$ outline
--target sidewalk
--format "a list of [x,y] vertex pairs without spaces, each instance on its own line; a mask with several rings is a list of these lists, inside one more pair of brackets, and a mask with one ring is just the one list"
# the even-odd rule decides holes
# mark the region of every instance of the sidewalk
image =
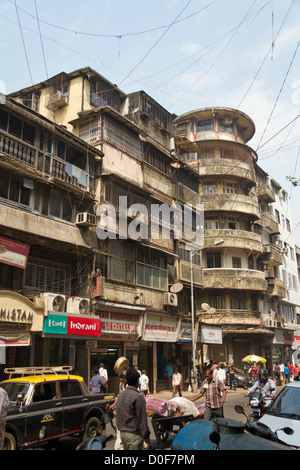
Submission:
[[[164,390],[156,393],[152,393],[150,394],[150,398],[158,398],[166,400],[171,400],[172,396],[172,392],[168,390]],[[198,387],[196,394],[195,392],[183,391],[182,393],[182,397],[190,400],[195,397],[195,395],[199,393],[199,389]],[[235,393],[239,391],[243,391],[245,393],[246,390],[244,388],[240,387],[239,387],[235,390],[237,391],[231,390],[227,387],[226,388],[226,393]],[[179,397],[178,393],[176,393],[176,397]]]

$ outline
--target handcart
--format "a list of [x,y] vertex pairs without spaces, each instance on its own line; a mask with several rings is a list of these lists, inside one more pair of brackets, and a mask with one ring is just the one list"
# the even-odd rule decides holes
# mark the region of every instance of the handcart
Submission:
[[181,416],[167,417],[158,417],[153,415],[151,421],[157,444],[157,448],[160,450],[164,450],[164,444],[168,439],[171,434],[176,435],[187,423],[195,420],[196,418],[192,415]]
[[173,398],[169,401],[162,399],[155,398],[146,400],[146,408],[148,415],[153,420],[151,420],[154,433],[156,438],[158,449],[163,450],[164,448],[164,444],[171,434],[177,434],[188,422],[203,418],[204,412],[204,408],[199,409],[188,399],[181,397]]

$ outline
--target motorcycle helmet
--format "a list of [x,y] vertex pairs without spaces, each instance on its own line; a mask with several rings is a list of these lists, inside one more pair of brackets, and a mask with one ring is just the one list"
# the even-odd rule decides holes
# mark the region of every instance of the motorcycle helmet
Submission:
[[262,381],[267,381],[268,379],[268,373],[266,369],[260,369],[258,373],[259,379]]

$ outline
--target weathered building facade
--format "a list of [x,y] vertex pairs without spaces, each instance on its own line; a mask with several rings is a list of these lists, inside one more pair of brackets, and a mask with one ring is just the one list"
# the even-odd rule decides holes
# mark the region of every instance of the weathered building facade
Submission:
[[[287,361],[291,359],[286,346],[293,343],[293,330],[284,325],[282,319],[278,317],[278,322],[270,322],[274,307],[277,312],[286,296],[286,280],[278,268],[284,263],[282,244],[275,242],[280,239],[280,221],[273,215],[277,192],[269,177],[257,164],[258,156],[246,143],[253,137],[255,130],[254,124],[250,118],[237,110],[225,108],[209,108],[192,111],[175,119],[175,132],[181,160],[190,164],[200,175],[199,195],[205,209],[205,240],[201,256],[201,263],[203,270],[203,290],[197,290],[197,310],[200,326],[208,324],[213,328],[217,327],[222,330],[222,335],[218,335],[219,344],[205,345],[203,358],[229,361],[233,361],[238,368],[242,366],[241,359],[249,353],[255,353],[267,358],[270,370],[275,360]],[[279,353],[275,346],[278,341],[283,345]],[[278,340],[280,333],[284,340]],[[295,305],[300,303],[297,297]]]
[[[45,292],[63,295],[67,298],[77,296],[88,301],[91,316],[101,321],[101,334],[78,341],[74,335],[67,334],[61,347],[73,352],[72,363],[87,380],[99,362],[105,362],[111,378],[112,391],[117,390],[118,378],[114,375],[113,366],[119,356],[124,355],[149,373],[153,391],[165,385],[165,366],[168,360],[182,369],[185,383],[189,383],[192,353],[192,310],[196,313],[197,356],[202,363],[209,359],[227,362],[234,361],[236,367],[242,367],[241,359],[250,352],[267,356],[270,367],[279,354],[275,346],[279,329],[292,336],[294,331],[282,325],[281,321],[270,324],[274,311],[279,312],[286,298],[286,281],[280,268],[284,261],[282,249],[277,242],[281,229],[272,211],[276,200],[275,186],[257,163],[258,156],[248,143],[255,133],[255,125],[248,116],[237,110],[225,108],[209,108],[192,111],[181,116],[172,115],[142,90],[127,95],[95,71],[87,67],[68,74],[62,73],[44,82],[12,94],[9,102],[42,126],[30,143],[36,154],[33,167],[13,156],[6,166],[12,168],[16,159],[24,171],[30,172],[43,186],[30,209],[36,218],[36,225],[21,224],[19,231],[29,233],[17,240],[31,247],[27,266],[31,268],[30,257],[42,259],[47,272],[49,258],[68,265],[70,282],[57,290],[58,283],[47,284],[47,291],[39,285],[35,291],[25,289],[22,294],[31,300]],[[203,232],[204,241],[193,247],[185,233],[177,234],[174,214],[171,209],[167,224],[161,212],[152,214],[152,208],[164,205],[169,208],[189,206],[191,213],[191,230]],[[59,332],[44,327],[42,341],[49,341],[48,350],[55,350],[57,340],[62,340]],[[198,224],[197,213],[198,204],[204,207],[204,221]],[[2,284],[0,287],[18,291],[23,284]],[[12,232],[5,229],[5,216],[0,235],[12,237]],[[36,347],[38,360],[52,360],[51,356],[40,356]],[[29,278],[31,270],[26,267],[21,277]],[[6,152],[2,151],[1,165],[5,166]],[[29,349],[31,366],[34,361],[33,348]],[[73,148],[74,144],[83,150],[79,156]],[[71,198],[74,203],[71,210],[67,203]],[[54,192],[49,200],[42,195]],[[283,344],[280,359],[285,360]],[[43,222],[47,234],[41,232]],[[154,223],[157,232],[150,231]],[[39,320],[45,325],[42,313]],[[66,197],[58,191],[66,191]]]
[[[95,166],[101,165],[102,153],[59,126],[8,97],[0,107],[0,164],[1,168],[0,201],[1,248],[0,279],[0,332],[2,344],[6,347],[5,363],[10,366],[53,364],[69,362],[73,357],[76,340],[81,345],[82,335],[73,330],[65,342],[65,332],[56,330],[51,341],[44,331],[44,322],[46,318],[50,321],[51,314],[65,312],[82,313],[82,319],[87,317],[99,324],[98,318],[90,316],[89,301],[75,306],[77,296],[89,300],[93,289],[88,266],[93,259],[97,241],[95,233],[88,229],[81,229],[80,216],[94,210],[95,201],[94,184]],[[62,318],[68,323],[68,314]]]

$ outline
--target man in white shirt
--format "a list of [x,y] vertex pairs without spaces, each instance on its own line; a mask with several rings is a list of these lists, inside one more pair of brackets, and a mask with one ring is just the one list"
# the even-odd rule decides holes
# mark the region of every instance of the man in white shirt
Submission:
[[108,374],[106,369],[103,363],[101,363],[100,366],[99,370],[99,374],[102,379],[103,383],[102,387],[102,391],[105,393],[108,392]]
[[223,364],[220,365],[222,366],[218,365],[217,368],[214,370],[213,375],[214,379],[217,379],[224,384],[226,383],[226,372]]

